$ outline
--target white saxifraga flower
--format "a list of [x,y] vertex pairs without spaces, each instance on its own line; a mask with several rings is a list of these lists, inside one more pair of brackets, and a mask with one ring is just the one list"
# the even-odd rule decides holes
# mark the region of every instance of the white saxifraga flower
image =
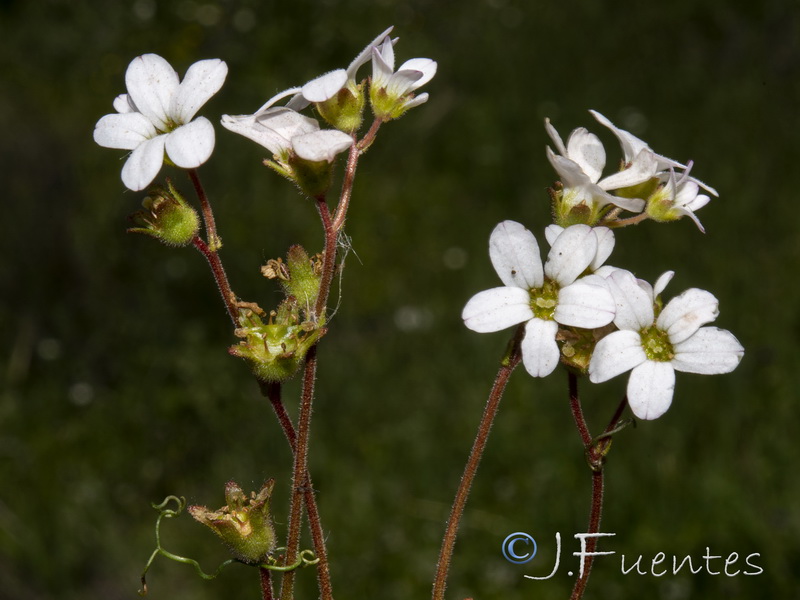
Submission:
[[557,366],[560,356],[556,340],[559,324],[589,329],[603,326],[611,322],[614,316],[614,301],[604,281],[594,274],[579,278],[590,266],[597,265],[611,253],[614,243],[610,230],[579,225],[567,228],[556,237],[544,266],[534,234],[515,221],[504,221],[495,228],[490,237],[490,259],[504,286],[480,292],[470,299],[461,314],[466,326],[476,332],[495,332],[526,321],[525,335],[521,345],[523,363],[531,376],[540,377],[550,374]]
[[718,316],[718,300],[707,291],[692,288],[674,298],[658,313],[654,307],[655,301],[673,275],[672,271],[662,275],[653,287],[635,278],[630,272],[619,269],[612,272],[607,279],[616,304],[614,323],[619,329],[600,340],[595,348],[589,367],[589,377],[592,382],[599,383],[631,370],[627,388],[628,402],[634,414],[641,419],[655,419],[662,415],[671,405],[675,383],[675,371],[703,374],[719,374],[731,372],[740,362],[744,352],[743,347],[730,332],[714,327],[702,327]]
[[226,129],[252,140],[269,150],[280,164],[287,163],[292,153],[302,159],[314,162],[326,161],[331,162],[335,155],[348,149],[353,143],[352,137],[338,130],[320,130],[318,122],[287,107],[276,107],[272,105],[282,98],[296,94],[300,88],[291,88],[280,93],[271,99],[254,114],[233,116],[229,115],[222,115],[221,123]]
[[133,59],[126,72],[126,85],[128,93],[118,96],[113,103],[117,113],[104,116],[96,123],[93,140],[101,146],[132,151],[122,170],[122,182],[133,191],[142,190],[152,182],[162,166],[165,151],[172,163],[181,168],[196,168],[208,160],[215,146],[215,134],[211,122],[203,116],[193,120],[197,112],[223,85],[228,70],[226,63],[218,59],[203,60],[191,65],[181,83],[178,75],[164,58],[154,54],[146,54]]
[[585,128],[577,128],[570,134],[566,146],[548,119],[545,119],[545,127],[559,154],[554,153],[549,146],[546,150],[548,159],[558,174],[564,187],[562,195],[563,212],[568,212],[571,208],[584,203],[594,211],[608,204],[613,204],[631,212],[640,212],[645,206],[644,200],[636,198],[625,198],[612,195],[608,191],[637,185],[646,181],[656,173],[656,161],[652,152],[643,152],[639,154],[636,161],[627,169],[601,179],[606,160],[605,149],[597,136],[588,132]]
[[699,185],[689,174],[692,165],[691,161],[684,172],[678,178],[672,168],[666,173],[661,175],[663,184],[649,199],[646,211],[650,218],[658,222],[663,222],[676,220],[684,216],[690,217],[701,231],[706,232],[694,212],[707,204],[710,200],[710,196],[699,193]]
[[397,118],[410,109],[427,101],[429,96],[425,93],[414,96],[413,92],[428,82],[435,76],[437,69],[437,62],[427,58],[419,58],[411,59],[403,63],[395,73],[394,68],[394,42],[387,36],[379,47],[372,48],[373,75],[370,84],[370,98],[376,118],[388,119]]
[[356,94],[357,81],[356,77],[358,69],[372,59],[372,50],[387,38],[394,26],[387,29],[374,39],[350,64],[347,69],[338,69],[324,74],[308,82],[298,89],[297,95],[286,105],[295,110],[302,110],[312,103],[323,103],[331,99],[346,87]]
[[[637,158],[643,152],[647,152],[653,156],[656,161],[657,171],[661,172],[671,168],[674,169],[684,169],[687,175],[691,167],[678,162],[672,159],[654,153],[647,143],[628,132],[617,127],[607,118],[597,111],[592,110],[588,111],[593,115],[598,122],[608,128],[619,139],[624,155],[624,160],[626,164],[632,164],[636,162]],[[690,180],[694,182],[714,196],[719,196],[715,189],[692,177]]]

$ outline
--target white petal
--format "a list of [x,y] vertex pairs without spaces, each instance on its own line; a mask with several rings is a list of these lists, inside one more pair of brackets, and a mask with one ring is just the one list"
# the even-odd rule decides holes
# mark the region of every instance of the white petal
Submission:
[[559,235],[564,231],[564,227],[555,224],[551,224],[546,227],[545,232],[545,237],[551,247]]
[[165,147],[167,154],[174,164],[182,168],[195,168],[206,162],[210,157],[213,151],[215,143],[215,134],[213,126],[209,120],[204,117],[199,117],[193,121],[176,129],[167,135]]
[[469,329],[478,332],[492,332],[501,330],[532,318],[533,314],[530,304],[530,298],[527,291],[514,287],[498,287],[478,293],[470,299],[462,312],[462,318]]
[[503,283],[507,286],[512,286],[528,290],[541,287],[544,282],[541,258],[537,242],[534,235],[520,223],[509,221],[502,222],[495,227],[490,237],[489,252],[492,265]]
[[648,180],[654,176],[658,169],[658,164],[654,154],[649,149],[644,149],[636,156],[631,165],[621,171],[609,176],[598,182],[598,185],[605,190],[613,190],[638,185]]
[[555,241],[548,254],[544,269],[546,275],[564,287],[574,282],[589,266],[597,253],[598,240],[591,227],[584,225],[574,225],[567,228]]
[[613,231],[606,227],[595,227],[594,230],[598,240],[598,245],[595,257],[589,267],[591,271],[595,271],[603,265],[613,251],[615,244],[615,239]]
[[[377,89],[381,89],[385,87],[394,71],[393,64],[393,50],[391,50],[391,44],[389,44],[392,59],[390,65],[382,54],[379,48],[372,48],[372,58],[373,68],[371,85]],[[384,47],[388,44],[384,43],[382,47]]]
[[294,152],[302,159],[314,162],[319,162],[323,161],[332,162],[336,155],[349,149],[353,142],[353,138],[342,131],[336,130],[322,130],[293,137],[291,141]]
[[664,414],[671,404],[673,396],[675,383],[675,372],[671,364],[667,362],[648,361],[647,361],[632,370],[627,389],[628,403],[635,416],[641,419],[650,420],[655,419]]
[[691,210],[681,207],[674,207],[673,210],[679,214],[684,216],[688,216],[695,224],[699,230],[703,233],[705,233],[705,229],[697,216]]
[[301,135],[319,130],[319,125],[317,121],[311,118],[296,112],[286,107],[272,107],[256,115],[256,121],[263,126],[272,130],[279,135],[288,140],[296,136]]
[[159,135],[140,144],[130,155],[122,169],[122,180],[126,187],[133,191],[140,191],[149,185],[157,175],[163,163],[166,135]]
[[620,329],[638,331],[653,324],[654,318],[653,297],[639,285],[636,279],[630,272],[620,269],[611,274],[606,280],[616,304],[616,315],[613,323]]
[[555,154],[550,147],[546,147],[547,157],[551,164],[558,174],[560,179],[566,188],[571,188],[592,183],[581,167],[576,162],[565,157]]
[[555,338],[559,325],[553,321],[532,318],[525,326],[525,335],[521,343],[521,348],[523,363],[529,374],[535,377],[544,377],[553,372],[558,364],[560,357],[559,350]]
[[591,278],[585,277],[559,290],[558,303],[554,312],[554,319],[558,322],[565,325],[590,329],[603,326],[611,323],[615,315],[615,301],[601,277],[597,279],[603,283],[599,285],[591,283]]
[[567,157],[576,162],[592,182],[595,183],[599,180],[606,162],[606,154],[602,144],[597,136],[589,132],[584,128],[577,128],[570,134],[567,144]]
[[[260,108],[255,113],[256,116],[264,112],[279,100],[291,95],[293,98],[287,103],[286,108],[290,108],[295,111],[300,111],[307,107],[310,103],[302,96],[301,89],[303,88],[294,87],[282,91],[272,97]],[[302,105],[296,108],[295,104]]]
[[613,332],[600,340],[593,351],[589,367],[589,376],[591,381],[595,383],[604,382],[641,364],[647,360],[641,342],[641,338],[638,332],[623,330]]
[[273,130],[263,126],[256,119],[256,115],[243,115],[237,116],[223,115],[221,119],[221,123],[226,129],[243,136],[259,144],[267,149],[274,155],[279,155],[290,150],[291,146],[290,141]]
[[390,77],[384,86],[389,97],[400,98],[418,87],[417,82],[422,79],[424,73],[414,70],[403,70],[395,73]]
[[129,96],[126,94],[121,94],[114,99],[113,104],[114,109],[119,113],[125,113],[138,112],[135,107],[131,102]]
[[566,148],[561,138],[554,126],[553,127],[549,118],[545,118],[545,127],[546,131],[556,147],[556,149],[560,155],[565,156],[567,152]]
[[192,119],[200,108],[215,94],[220,90],[226,78],[228,71],[227,63],[219,59],[207,59],[195,63],[190,66],[178,88],[173,100],[172,116],[179,124],[186,124]]
[[179,79],[178,75],[166,60],[156,54],[145,54],[134,59],[130,64],[126,72],[126,84],[130,99],[142,114],[146,116],[161,132],[167,132],[173,98],[179,86]]
[[661,294],[672,279],[674,275],[674,271],[666,271],[657,279],[653,287],[653,298],[657,297]]
[[404,111],[427,102],[429,98],[429,93],[423,93],[415,96],[409,100],[402,103],[402,108]]
[[157,132],[150,121],[143,114],[130,112],[123,114],[110,114],[101,118],[96,125],[94,132],[94,140],[99,146],[110,148],[133,150],[146,140],[156,136]]
[[690,337],[703,325],[716,319],[719,313],[718,300],[709,292],[700,289],[692,288],[672,299],[663,309],[657,320],[657,325],[661,330],[666,331],[672,344],[677,344]]
[[595,271],[593,275],[604,277],[602,278],[606,279],[614,272],[620,270],[624,270],[610,265],[604,265]]
[[646,143],[628,132],[620,129],[613,125],[613,123],[599,112],[592,110],[588,111],[594,116],[597,121],[612,131],[620,142],[625,156],[625,161],[629,162],[644,149],[650,148]]
[[744,349],[735,337],[729,331],[713,327],[705,327],[698,330],[694,335],[682,342],[674,345],[675,356],[672,363],[675,369],[684,372],[703,374],[721,374],[733,371],[742,359],[744,353]]
[[316,78],[303,85],[301,89],[303,97],[310,102],[323,102],[328,100],[337,94],[345,85],[347,81],[347,72],[343,69],[338,69]]
[[[371,59],[372,53],[372,48],[378,46],[391,32],[394,26],[391,26],[383,32],[367,45],[357,57],[351,62],[346,71],[348,79],[355,82],[357,71],[360,67]],[[389,43],[392,43],[390,39]]]
[[411,89],[412,91],[422,86],[431,80],[436,74],[438,65],[436,61],[426,58],[414,58],[416,59],[411,59],[402,64],[398,70],[398,73],[404,71],[416,71],[422,73],[421,77],[417,79],[414,85]]

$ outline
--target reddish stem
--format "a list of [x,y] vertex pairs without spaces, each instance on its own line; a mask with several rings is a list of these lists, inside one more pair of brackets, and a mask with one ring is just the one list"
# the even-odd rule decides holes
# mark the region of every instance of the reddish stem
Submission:
[[505,358],[501,363],[486,405],[460,484],[456,493],[444,536],[437,566],[432,595],[433,600],[443,600],[452,556],[461,519],[470,493],[471,487],[477,472],[499,404],[511,374],[520,361],[521,357],[519,347],[524,329],[519,327]]
[[260,577],[262,596],[262,600],[273,600],[273,595],[270,570],[262,567],[259,568],[260,573]]
[[238,327],[238,310],[235,303],[235,296],[231,288],[224,268],[217,252],[210,249],[206,243],[199,237],[195,236],[192,241],[193,245],[205,258],[211,270],[219,291],[225,304],[228,313],[235,327]]

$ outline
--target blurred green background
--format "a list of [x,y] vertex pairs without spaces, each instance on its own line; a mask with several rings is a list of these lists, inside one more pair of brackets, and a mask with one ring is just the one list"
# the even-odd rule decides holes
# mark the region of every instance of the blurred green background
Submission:
[[[206,266],[191,248],[174,250],[123,231],[144,195],[125,191],[119,178],[124,152],[95,147],[91,130],[124,87],[125,68],[136,55],[156,51],[182,74],[196,59],[222,57],[231,68],[225,87],[201,112],[210,118],[251,112],[276,92],[348,63],[377,33],[394,23],[398,60],[428,56],[440,62],[429,103],[384,128],[359,167],[348,230],[353,246],[342,280],[341,304],[323,345],[310,460],[333,564],[334,590],[340,598],[424,599],[429,593],[444,522],[508,333],[479,335],[463,328],[459,312],[471,294],[498,284],[485,249],[494,224],[510,217],[540,232],[549,219],[546,189],[556,178],[544,156],[546,115],[565,137],[573,127],[588,126],[613,148],[616,141],[586,113],[592,107],[649,142],[658,153],[695,164],[694,174],[721,192],[699,215],[709,233],[702,235],[688,219],[664,227],[649,223],[619,232],[613,262],[651,281],[668,268],[678,272],[666,296],[694,286],[712,291],[722,302],[718,326],[732,330],[747,349],[743,363],[731,376],[703,377],[679,374],[674,405],[663,418],[620,433],[609,458],[603,530],[618,534],[601,548],[618,554],[598,559],[586,598],[789,598],[797,594],[800,535],[797,390],[800,241],[793,170],[799,158],[800,17],[795,2],[676,1],[665,3],[493,0],[431,3],[418,0],[302,0],[286,3],[238,0],[87,2],[6,0],[0,3],[2,82],[0,117],[3,194],[0,437],[0,597],[12,599],[130,598],[154,543],[152,503],[173,492],[210,507],[222,506],[226,480],[256,490],[266,477],[276,477],[275,516],[283,533],[292,467],[283,434],[243,363],[225,353],[235,340]],[[573,534],[586,530],[591,478],[570,416],[563,373],[535,381],[520,368],[510,383],[463,523],[451,575],[450,598],[565,599],[571,588]],[[218,127],[215,156],[200,170],[216,211],[231,283],[241,297],[269,306],[280,297],[274,285],[259,276],[258,266],[298,242],[315,251],[322,245],[315,210],[290,185],[259,165],[265,150]],[[185,566],[159,559],[150,573],[151,598],[258,598],[257,574],[237,565],[212,582],[201,581]],[[707,547],[716,555],[759,553],[760,576],[620,574],[620,556],[703,556]],[[209,569],[226,557],[220,543],[188,518],[164,522],[166,548],[195,556]],[[583,390],[590,426],[601,429],[625,387],[623,377]],[[541,554],[526,566],[509,565],[500,554],[500,541],[517,530],[537,538]],[[565,539],[561,571],[548,582],[523,579],[551,571],[556,531]],[[312,570],[301,572],[299,599],[316,597]],[[291,382],[285,394],[293,414],[299,384]],[[186,192],[189,180],[165,168]]]

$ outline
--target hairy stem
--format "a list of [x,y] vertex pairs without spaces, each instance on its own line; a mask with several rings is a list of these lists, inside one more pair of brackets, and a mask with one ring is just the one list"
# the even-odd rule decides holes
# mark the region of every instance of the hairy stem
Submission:
[[[595,534],[600,532],[604,493],[604,466],[605,456],[608,451],[611,440],[610,436],[618,425],[628,400],[624,396],[622,401],[617,407],[602,435],[595,439],[591,435],[584,417],[579,396],[577,375],[568,371],[568,384],[571,407],[576,426],[583,442],[587,460],[592,472],[592,490],[591,505],[587,533]],[[586,538],[586,555],[580,572],[582,573],[576,581],[569,600],[579,600],[583,597],[591,571],[598,540],[597,536]]]
[[521,357],[519,347],[524,329],[520,327],[514,337],[498,371],[478,428],[477,434],[467,461],[461,481],[457,490],[448,520],[438,560],[432,595],[433,600],[443,600],[449,571],[459,526],[468,499],[472,484],[477,472],[499,404],[511,374],[520,361]]
[[[317,564],[317,576],[322,598],[328,600],[332,599],[332,586],[324,534],[314,492],[310,473],[306,470],[306,479],[302,487],[304,491],[303,499],[308,516],[316,557],[320,560]],[[295,429],[286,411],[281,398],[281,383],[261,383],[262,393],[269,398],[278,419],[293,453],[296,453],[296,441],[297,437]]]
[[[316,360],[317,348],[315,344],[307,353],[303,379],[302,393],[294,456],[293,479],[293,486],[290,507],[289,526],[286,547],[286,560],[288,564],[294,562],[299,552],[303,501],[306,494],[306,486],[308,479],[307,464],[311,414],[316,368]],[[295,572],[286,572],[283,577],[280,600],[291,600],[293,595]]]
[[207,242],[211,251],[216,252],[221,246],[221,240],[217,233],[213,212],[209,201],[200,180],[196,169],[188,169],[187,172],[193,184],[201,205],[201,211],[204,221],[207,237]]
[[273,595],[270,570],[262,567],[260,569],[259,567],[262,596],[262,600],[273,600]]
[[231,288],[224,268],[217,252],[210,249],[206,243],[199,237],[195,236],[192,241],[193,245],[205,258],[209,266],[228,313],[235,327],[238,327],[238,312],[235,302],[235,296]]

